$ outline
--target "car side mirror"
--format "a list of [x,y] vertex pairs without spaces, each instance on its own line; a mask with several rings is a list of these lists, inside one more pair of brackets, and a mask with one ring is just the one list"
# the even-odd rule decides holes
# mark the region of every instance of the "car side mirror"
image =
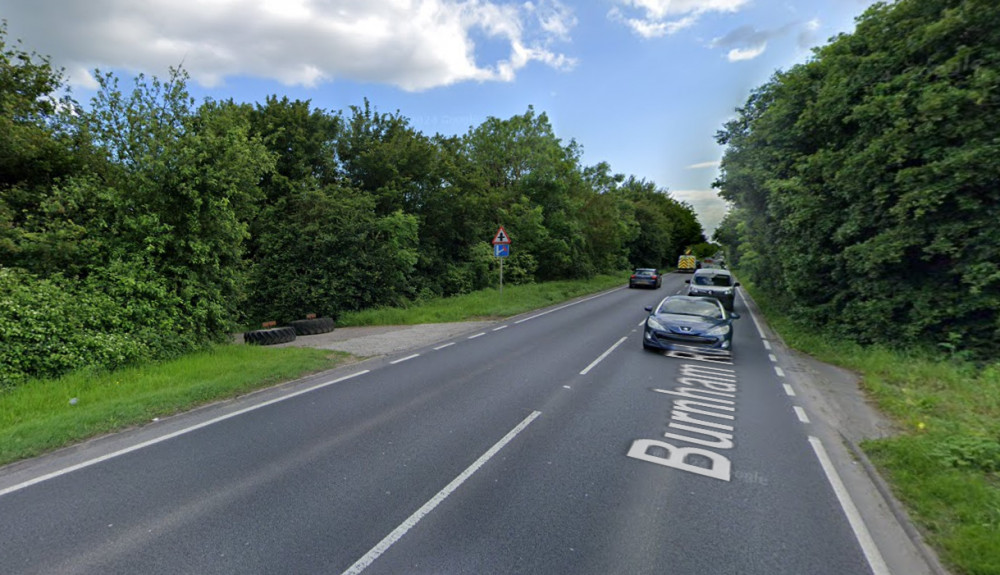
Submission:
[[685,280],[685,282],[683,283],[689,284],[692,282],[689,280]]
[[648,312],[652,312],[652,306],[645,306],[644,309]]
[[730,312],[730,317],[734,319],[738,319],[741,317],[739,313],[734,312]]
[[741,285],[740,282],[735,282],[734,287],[739,287]]

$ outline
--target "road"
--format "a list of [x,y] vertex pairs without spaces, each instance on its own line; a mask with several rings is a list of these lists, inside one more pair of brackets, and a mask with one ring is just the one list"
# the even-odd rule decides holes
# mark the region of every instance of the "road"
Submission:
[[811,411],[809,393],[795,393],[800,381],[782,369],[784,351],[740,297],[733,358],[728,364],[647,352],[640,346],[644,307],[682,289],[685,275],[671,274],[660,290],[616,289],[510,319],[430,345],[356,364],[0,470],[0,570],[4,573],[199,573],[337,573],[806,574],[932,573],[871,482],[849,456],[835,428]]

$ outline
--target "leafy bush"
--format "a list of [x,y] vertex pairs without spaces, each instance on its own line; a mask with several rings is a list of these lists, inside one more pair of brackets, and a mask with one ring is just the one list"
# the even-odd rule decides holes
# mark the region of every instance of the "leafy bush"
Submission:
[[5,367],[0,373],[0,388],[17,385],[32,377],[55,377],[80,368],[113,369],[138,362],[171,357],[199,348],[203,343],[194,332],[182,330],[180,317],[183,313],[179,298],[168,293],[162,281],[141,273],[142,267],[117,265],[105,270],[97,270],[85,280],[69,279],[58,275],[43,279],[16,268],[0,268],[0,325],[0,363]]

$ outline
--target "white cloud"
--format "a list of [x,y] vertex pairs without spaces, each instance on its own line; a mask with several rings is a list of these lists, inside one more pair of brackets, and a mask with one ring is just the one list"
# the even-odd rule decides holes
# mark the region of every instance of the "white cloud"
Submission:
[[[286,84],[309,86],[341,78],[394,85],[413,92],[465,81],[511,81],[522,68],[534,62],[558,69],[570,69],[576,61],[552,47],[558,42],[568,41],[576,20],[571,10],[559,0],[537,0],[526,3],[495,0],[210,0],[98,0],[84,3],[59,0],[34,0],[30,2],[3,2],[9,37],[21,39],[35,51],[51,56],[54,64],[66,68],[74,85],[92,86],[94,80],[86,70],[114,68],[160,75],[181,63],[197,83],[215,85],[234,75],[276,79]],[[507,46],[507,53],[485,63],[473,40],[474,36],[485,37],[493,43]]]
[[716,160],[712,161],[693,164],[686,166],[686,169],[692,170],[707,169],[717,169],[720,165],[720,160]]
[[736,12],[751,0],[614,0],[615,4],[608,14],[609,18],[627,25],[638,35],[648,38],[674,34],[678,31],[694,25],[702,14],[713,12]]
[[693,207],[704,230],[706,237],[710,240],[712,234],[721,222],[728,209],[728,203],[719,197],[715,190],[708,189],[706,190],[670,190],[670,195],[677,200],[687,202]]
[[731,49],[727,55],[727,59],[732,62],[751,60],[761,55],[766,50],[766,43],[761,44],[752,48],[738,49]]

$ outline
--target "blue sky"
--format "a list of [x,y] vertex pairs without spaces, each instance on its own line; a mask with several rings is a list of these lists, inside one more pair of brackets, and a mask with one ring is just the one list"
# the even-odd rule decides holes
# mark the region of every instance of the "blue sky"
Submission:
[[506,119],[531,107],[548,115],[559,138],[582,145],[585,165],[608,162],[613,171],[647,180],[693,206],[709,235],[726,210],[711,188],[722,152],[713,137],[752,91],[777,71],[807,60],[811,47],[822,45],[838,33],[853,31],[854,21],[875,0],[537,0],[512,2],[485,0],[0,0],[0,16],[8,25],[8,42],[23,41],[23,48],[50,56],[67,73],[75,97],[84,103],[94,94],[93,70],[112,71],[127,82],[138,73],[162,77],[181,62],[193,79],[189,87],[194,97],[262,102],[269,94],[310,101],[315,106],[335,113],[368,100],[380,112],[400,112],[423,134],[462,134],[491,116]]

